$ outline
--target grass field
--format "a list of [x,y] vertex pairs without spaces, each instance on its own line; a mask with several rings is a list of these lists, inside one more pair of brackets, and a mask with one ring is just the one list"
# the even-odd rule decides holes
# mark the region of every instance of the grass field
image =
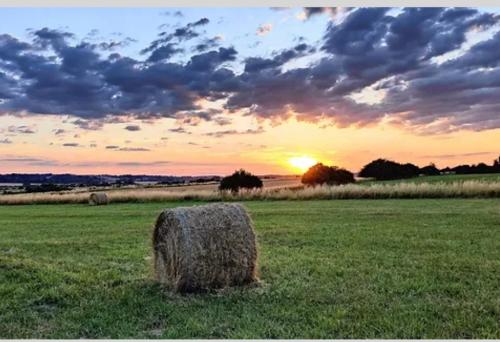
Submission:
[[221,293],[183,296],[166,293],[152,281],[150,234],[156,215],[163,209],[180,203],[115,204],[98,208],[81,205],[56,205],[0,206],[0,338],[343,338],[500,338],[500,199],[441,199],[435,200],[257,201],[245,203],[254,219],[260,244],[262,286],[248,289],[231,289]]

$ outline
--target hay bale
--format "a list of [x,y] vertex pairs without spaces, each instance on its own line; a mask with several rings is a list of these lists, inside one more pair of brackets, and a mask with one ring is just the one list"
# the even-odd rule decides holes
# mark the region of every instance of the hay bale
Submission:
[[154,262],[155,272],[157,280],[172,289],[181,292],[198,292],[232,286],[248,284],[258,280],[257,275],[257,245],[252,222],[243,205],[232,203],[218,203],[191,207],[180,207],[163,211],[157,219],[153,236]]
[[107,195],[103,192],[100,192],[96,193],[91,193],[89,199],[89,204],[92,205],[105,205],[109,203],[109,200]]

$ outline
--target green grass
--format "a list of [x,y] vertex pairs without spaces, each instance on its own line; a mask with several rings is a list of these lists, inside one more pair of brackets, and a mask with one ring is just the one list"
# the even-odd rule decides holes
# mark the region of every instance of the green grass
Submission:
[[420,183],[439,183],[437,182],[447,183],[469,181],[500,182],[500,173],[494,173],[490,174],[454,174],[431,176],[421,176],[413,178],[383,181],[367,180],[361,180],[357,183],[364,185],[379,184],[392,184],[405,182]]
[[160,210],[180,203],[117,204],[101,207],[81,205],[41,205],[0,207],[0,338],[346,338],[500,338],[500,199],[442,199],[438,200],[415,200],[271,201],[245,202],[255,222],[260,244],[262,286],[249,289],[232,289],[217,294],[181,296],[165,292],[152,280],[150,240],[152,225]]

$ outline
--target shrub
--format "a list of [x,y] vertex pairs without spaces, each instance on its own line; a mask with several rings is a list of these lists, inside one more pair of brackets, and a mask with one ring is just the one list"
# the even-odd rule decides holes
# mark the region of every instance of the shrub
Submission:
[[431,164],[429,165],[424,167],[420,169],[420,174],[425,175],[431,176],[432,175],[440,175],[440,170],[434,165],[436,164]]
[[219,186],[219,190],[231,190],[231,192],[238,192],[240,188],[250,189],[257,188],[262,188],[263,184],[260,178],[242,169],[238,170],[240,171],[235,171],[232,175],[224,177],[221,181]]
[[359,174],[360,177],[373,178],[377,180],[389,180],[394,179],[409,178],[418,176],[420,171],[419,167],[410,163],[402,164],[393,161],[382,159],[378,159],[371,162],[363,167]]
[[301,183],[308,185],[321,185],[325,184],[330,185],[337,185],[351,183],[355,181],[352,173],[347,170],[333,166],[326,166],[321,163],[319,163],[308,169],[308,171],[302,176]]

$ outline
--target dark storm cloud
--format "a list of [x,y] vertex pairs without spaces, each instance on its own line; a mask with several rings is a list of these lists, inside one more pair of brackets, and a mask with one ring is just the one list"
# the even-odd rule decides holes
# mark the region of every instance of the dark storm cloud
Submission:
[[[394,17],[386,8],[369,8],[352,11],[341,24],[329,23],[321,48],[326,56],[314,65],[303,69],[280,70],[280,63],[272,59],[247,58],[245,71],[239,78],[242,83],[239,90],[231,95],[226,103],[226,108],[234,111],[245,108],[255,115],[268,118],[287,118],[291,110],[298,114],[299,119],[313,122],[323,119],[331,119],[339,126],[356,125],[361,126],[376,122],[386,115],[393,118],[395,122],[427,131],[434,129],[427,126],[440,121],[446,121],[448,130],[464,128],[477,130],[500,127],[498,99],[492,94],[499,92],[498,77],[498,34],[488,41],[479,43],[457,59],[438,65],[432,59],[459,48],[465,41],[467,32],[479,28],[488,28],[498,22],[498,16],[469,9],[415,8],[405,9]],[[387,96],[381,103],[373,105],[358,103],[350,99],[350,95],[367,87],[376,86],[387,91]],[[389,86],[377,85],[377,82],[388,82]],[[442,125],[435,133],[446,130]]]
[[[442,133],[458,129],[481,130],[500,127],[500,32],[447,60],[437,62],[443,56],[464,46],[469,32],[491,28],[499,23],[498,15],[466,8],[407,8],[395,11],[384,8],[361,8],[348,11],[343,21],[329,21],[319,46],[312,46],[302,41],[268,56],[245,55],[239,59],[235,48],[204,37],[202,27],[210,22],[204,18],[160,33],[157,39],[143,49],[143,59],[136,59],[116,53],[106,54],[102,51],[116,47],[112,42],[80,42],[73,33],[45,28],[30,31],[31,40],[22,41],[7,34],[0,35],[0,113],[52,114],[70,116],[73,123],[83,129],[95,130],[107,123],[124,122],[131,119],[152,120],[159,118],[174,118],[181,125],[195,125],[208,120],[223,125],[229,122],[225,114],[208,110],[200,105],[204,101],[220,101],[229,112],[239,112],[279,122],[293,116],[302,121],[333,123],[341,127],[352,125],[362,126],[375,123],[384,118],[397,125],[412,128],[415,132]],[[368,88],[384,92],[384,98],[374,104],[356,102],[351,96]],[[318,49],[322,58],[306,66],[293,67],[295,59],[312,55]],[[305,10],[308,16],[325,12],[333,13],[333,9],[314,8]],[[190,133],[179,127],[170,131],[180,133]],[[219,132],[219,136],[235,133],[227,130]],[[242,61],[241,68],[233,68]]]

